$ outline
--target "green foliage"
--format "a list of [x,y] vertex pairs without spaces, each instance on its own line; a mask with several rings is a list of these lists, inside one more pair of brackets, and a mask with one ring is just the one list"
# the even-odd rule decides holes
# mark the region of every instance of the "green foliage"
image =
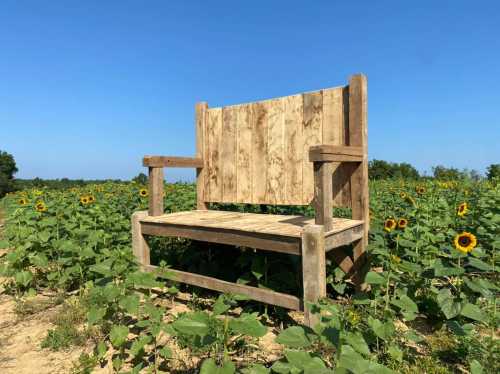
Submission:
[[[221,295],[213,302],[211,310],[198,310],[180,315],[172,321],[150,289],[157,288],[168,294],[177,293],[175,285],[159,282],[154,275],[140,272],[131,253],[130,216],[134,211],[147,209],[147,198],[139,195],[142,184],[122,184],[108,183],[61,190],[54,190],[40,187],[8,195],[3,201],[7,216],[4,238],[13,249],[1,259],[0,272],[11,280],[7,288],[21,300],[45,288],[77,293],[76,320],[61,318],[44,342],[44,346],[58,349],[81,343],[90,338],[96,343],[94,353],[82,356],[75,370],[90,372],[93,366],[107,362],[106,352],[113,346],[112,360],[115,371],[130,370],[135,373],[147,367],[154,371],[166,369],[175,359],[171,347],[173,343],[203,357],[200,370],[207,373],[328,373],[451,372],[458,366],[474,372],[498,372],[499,352],[496,333],[499,320],[497,312],[500,208],[500,186],[493,181],[474,181],[469,178],[458,183],[451,180],[376,180],[370,184],[371,215],[369,252],[372,267],[365,276],[368,291],[357,295],[345,274],[332,262],[328,263],[328,296],[340,303],[324,302],[311,306],[313,312],[321,316],[319,324],[312,329],[293,324],[281,331],[275,341],[285,348],[282,358],[265,366],[257,364],[245,368],[237,367],[233,356],[244,355],[254,349],[256,340],[268,331],[263,322],[285,315],[277,309],[251,303],[236,295]],[[209,245],[206,251],[198,251],[189,240],[153,238],[150,242],[153,263],[163,261],[168,265],[247,284],[288,292],[300,291],[300,257],[260,253],[245,249],[227,251],[225,247]],[[195,206],[195,187],[188,184],[166,185],[165,207],[167,211],[189,210]],[[289,207],[214,204],[211,208],[255,212],[312,215],[311,207]],[[478,244],[468,253],[458,252],[453,241],[456,235],[465,231],[475,235]],[[383,222],[389,218],[408,220],[406,226],[385,231]],[[466,214],[456,215],[460,203],[467,203]],[[349,210],[335,209],[336,216],[349,217]],[[420,328],[423,323],[433,334],[424,337]],[[428,356],[418,354],[414,347],[419,346]],[[36,206],[41,200],[46,208],[37,211]],[[92,202],[82,202],[81,197],[94,197]],[[238,314],[233,314],[233,307],[242,306]]]
[[415,180],[420,178],[419,172],[413,166],[408,163],[394,163],[376,159],[369,161],[369,178],[374,180],[383,179],[388,179],[392,178],[403,179]]
[[492,164],[488,166],[487,171],[487,176],[488,180],[492,180],[496,178],[500,178],[500,164]]
[[6,194],[15,190],[14,179],[14,175],[18,170],[13,156],[5,151],[0,150],[0,198]]

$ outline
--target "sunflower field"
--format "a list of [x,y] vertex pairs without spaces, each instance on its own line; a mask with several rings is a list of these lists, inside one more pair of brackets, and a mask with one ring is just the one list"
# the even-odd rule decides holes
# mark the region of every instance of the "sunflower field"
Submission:
[[[95,367],[108,365],[117,373],[162,372],[203,373],[306,373],[500,373],[499,317],[498,313],[500,226],[500,183],[496,181],[423,181],[383,180],[370,183],[370,228],[369,261],[363,292],[356,292],[352,283],[332,261],[327,262],[328,298],[308,307],[320,316],[320,323],[312,329],[302,326],[301,317],[282,309],[249,301],[238,295],[220,295],[192,287],[176,284],[139,271],[131,250],[130,217],[134,211],[147,209],[148,193],[146,187],[133,183],[104,183],[65,190],[35,189],[8,194],[0,203],[6,219],[5,226],[0,235],[0,248],[7,249],[0,258],[0,274],[6,292],[22,304],[42,293],[51,293],[73,317],[72,323],[58,326],[49,332],[41,347],[48,349],[65,349],[73,345],[87,345],[91,347],[75,364],[75,372],[91,373]],[[176,238],[154,238],[150,241],[152,262],[168,273],[168,266],[284,292],[300,294],[300,258],[279,254],[268,254],[247,248],[209,245]],[[194,209],[197,189],[190,183],[165,184],[165,207],[168,212]],[[213,205],[212,209],[313,215],[311,207],[286,207],[238,205]],[[185,303],[186,309],[173,315],[168,311],[180,303]],[[335,216],[349,216],[349,209],[334,210]],[[265,349],[271,345],[276,348],[271,355]]]

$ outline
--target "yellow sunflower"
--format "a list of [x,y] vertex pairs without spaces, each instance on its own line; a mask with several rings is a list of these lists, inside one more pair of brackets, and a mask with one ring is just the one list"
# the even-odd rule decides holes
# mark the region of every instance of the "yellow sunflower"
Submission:
[[401,258],[395,255],[391,255],[391,260],[396,263],[400,263],[401,262]]
[[80,198],[80,202],[84,205],[88,204],[89,203],[89,199],[88,196],[81,196]]
[[44,202],[42,201],[38,201],[35,205],[35,210],[38,212],[43,212],[47,211],[47,208]]
[[144,188],[142,188],[141,190],[140,188],[139,194],[141,197],[145,197],[148,196],[148,190]]
[[95,198],[93,195],[89,195],[87,196],[88,202],[89,204],[95,202],[96,199]]
[[405,229],[406,228],[408,224],[408,220],[404,218],[400,218],[397,223],[398,227],[398,228],[403,229]]
[[391,218],[388,219],[387,218],[384,224],[384,229],[385,231],[390,232],[396,228],[397,224],[395,220]]
[[416,189],[417,194],[421,195],[425,193],[426,191],[425,187],[421,186],[417,186]]
[[463,217],[468,211],[468,205],[465,201],[458,206],[457,213],[458,216]]
[[18,204],[21,205],[25,205],[29,202],[24,198],[22,198],[18,200]]
[[405,192],[401,192],[400,195],[400,196],[402,199],[406,199],[407,198],[407,194]]
[[461,233],[456,235],[454,239],[454,244],[456,249],[461,252],[466,254],[470,252],[475,248],[477,244],[477,241],[476,236],[468,232],[463,232]]

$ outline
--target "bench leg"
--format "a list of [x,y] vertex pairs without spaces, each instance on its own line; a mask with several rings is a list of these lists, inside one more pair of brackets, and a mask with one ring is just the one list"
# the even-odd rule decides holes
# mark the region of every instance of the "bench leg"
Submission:
[[319,315],[312,315],[307,306],[307,302],[316,302],[320,299],[326,296],[326,275],[325,252],[325,244],[324,229],[322,225],[309,225],[304,228],[302,236],[302,258],[303,280],[303,294],[305,323],[307,326],[312,327],[319,322]]
[[358,292],[366,290],[366,284],[364,284],[364,280],[366,273],[368,270],[366,256],[367,238],[362,238],[357,241],[353,243],[353,255],[354,259],[353,272],[352,280]]
[[141,266],[145,266],[150,265],[150,250],[148,245],[142,234],[141,229],[140,220],[148,215],[147,211],[139,211],[132,214],[132,247],[134,256],[137,258],[138,262]]

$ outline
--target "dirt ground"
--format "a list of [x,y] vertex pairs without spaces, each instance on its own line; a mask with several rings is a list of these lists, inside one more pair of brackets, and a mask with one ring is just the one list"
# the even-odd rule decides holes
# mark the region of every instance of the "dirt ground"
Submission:
[[16,304],[11,296],[0,294],[0,372],[6,374],[61,373],[67,373],[71,370],[73,363],[79,356],[83,349],[76,349],[64,352],[53,352],[47,349],[41,349],[41,343],[46,336],[48,330],[54,327],[50,321],[55,312],[55,308],[48,309],[39,313],[19,318],[15,312],[15,308]]
[[[41,347],[42,342],[45,338],[49,330],[55,328],[53,321],[54,317],[62,306],[52,302],[50,296],[38,295],[33,298],[34,305],[43,306],[25,313],[19,310],[19,305],[13,296],[4,292],[5,278],[0,277],[0,374],[48,374],[71,373],[74,366],[82,352],[90,353],[93,348],[90,342],[87,346],[73,348],[68,350],[56,351]],[[282,347],[274,341],[277,331],[269,327],[268,333],[259,340],[252,354],[244,359],[234,358],[238,361],[272,361],[278,359],[282,352]],[[200,363],[200,358],[193,356],[186,350],[181,349],[174,343],[171,347],[178,367],[172,368],[173,372],[196,373]],[[161,304],[166,310],[166,320],[170,320],[179,313],[189,311],[190,294],[180,293],[175,300],[162,300]],[[112,364],[109,362],[114,353],[110,350],[108,364],[103,368],[97,367],[92,371],[98,374],[113,373]],[[300,319],[301,315],[291,312],[289,316],[293,319]],[[9,249],[0,249],[0,257],[4,256]],[[0,235],[2,228],[2,219],[0,215]]]

